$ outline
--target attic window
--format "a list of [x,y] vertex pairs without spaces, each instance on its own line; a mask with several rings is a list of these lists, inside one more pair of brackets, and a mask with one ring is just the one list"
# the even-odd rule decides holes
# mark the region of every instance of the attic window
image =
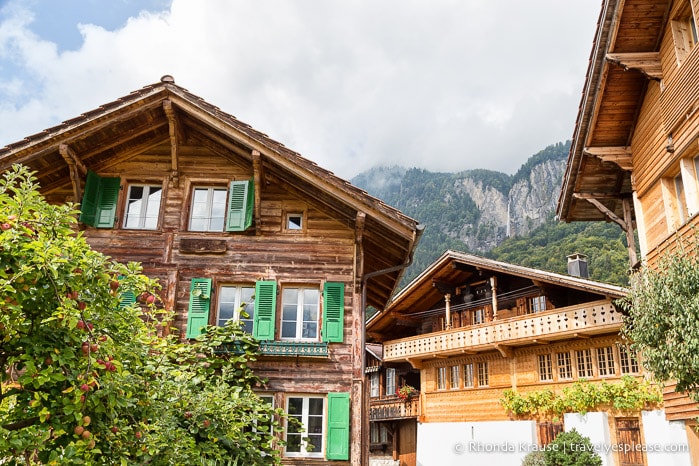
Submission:
[[304,213],[300,212],[290,212],[286,214],[286,231],[291,232],[302,232],[305,228]]

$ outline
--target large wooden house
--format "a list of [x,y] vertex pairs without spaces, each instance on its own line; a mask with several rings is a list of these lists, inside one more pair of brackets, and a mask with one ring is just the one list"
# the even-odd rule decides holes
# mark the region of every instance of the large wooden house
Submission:
[[[699,0],[604,0],[592,52],[557,211],[563,221],[614,221],[624,229],[629,240],[630,265],[635,266],[643,260],[653,268],[665,252],[672,249],[678,238],[696,240],[696,228],[699,221],[699,50],[697,23],[699,16]],[[686,421],[688,434],[695,444],[699,443],[696,431],[699,407],[683,395],[675,392],[673,384],[665,388],[665,405],[668,419]],[[641,256],[637,257],[633,241],[635,228],[638,235]]]
[[[395,449],[393,459],[400,459],[400,466],[462,464],[518,464],[528,452],[549,442],[557,432],[574,428],[591,438],[602,454],[605,465],[689,465],[688,445],[676,436],[677,426],[665,420],[662,409],[650,403],[639,409],[620,411],[604,406],[586,414],[567,413],[561,419],[546,413],[521,417],[507,411],[501,401],[505,389],[525,395],[550,389],[558,394],[578,383],[587,386],[603,383],[620,383],[625,375],[641,381],[644,376],[641,362],[619,334],[623,318],[613,302],[626,294],[623,288],[571,275],[563,275],[505,263],[454,251],[447,251],[413,281],[396,295],[387,308],[371,318],[367,325],[367,339],[384,343],[380,358],[383,368],[395,368],[390,374],[405,373],[405,366],[419,372],[419,380],[415,386],[419,394],[414,407],[388,393],[394,404],[403,404],[404,408],[388,410],[384,419],[380,410],[389,400],[369,398],[372,408],[378,411],[372,422],[379,437],[385,424],[395,440],[414,434],[415,455],[411,461],[400,456],[401,451]],[[681,446],[678,453],[642,451],[644,445],[665,441]],[[586,273],[586,263],[583,255],[569,255],[569,271]],[[376,464],[386,464],[383,452],[376,452]]]
[[[256,373],[269,381],[259,393],[303,422],[305,432],[285,433],[284,464],[323,465],[360,464],[363,446],[363,333],[365,307],[384,308],[412,255],[421,231],[418,223],[175,84],[171,76],[164,76],[161,81],[20,141],[0,149],[0,172],[19,162],[35,170],[45,197],[52,203],[81,202],[80,226],[92,247],[122,262],[141,261],[145,274],[160,279],[163,305],[178,312],[174,323],[184,339],[197,336],[205,324],[221,325],[231,319],[244,320],[245,326],[260,342],[261,356],[254,366]],[[242,302],[247,303],[247,317],[236,314]]]

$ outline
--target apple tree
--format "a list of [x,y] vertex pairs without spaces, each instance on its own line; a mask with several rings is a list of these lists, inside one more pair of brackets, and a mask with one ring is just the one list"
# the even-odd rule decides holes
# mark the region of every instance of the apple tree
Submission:
[[173,312],[163,308],[158,297],[158,283],[143,275],[139,263],[121,264],[92,249],[76,227],[76,210],[71,205],[51,205],[40,195],[35,177],[24,167],[14,166],[0,180],[0,464],[14,465],[131,464],[280,464],[275,432],[279,430],[282,413],[274,410],[252,391],[264,383],[252,373],[248,363],[255,358],[257,343],[235,324],[220,328],[211,327],[196,341],[184,342],[168,328]]

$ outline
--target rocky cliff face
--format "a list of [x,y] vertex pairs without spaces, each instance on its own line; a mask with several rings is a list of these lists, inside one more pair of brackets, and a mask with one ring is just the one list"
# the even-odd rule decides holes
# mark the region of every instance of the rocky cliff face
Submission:
[[556,206],[565,167],[568,145],[559,143],[535,155],[514,175],[482,170],[473,170],[454,174],[434,173],[424,170],[387,167],[376,168],[355,177],[351,182],[416,219],[427,226],[421,243],[429,243],[423,247],[438,252],[441,247],[431,242],[449,242],[440,249],[454,248],[454,243],[463,245],[461,249],[478,254],[482,254],[497,246],[507,237],[526,235],[535,228],[552,219]]

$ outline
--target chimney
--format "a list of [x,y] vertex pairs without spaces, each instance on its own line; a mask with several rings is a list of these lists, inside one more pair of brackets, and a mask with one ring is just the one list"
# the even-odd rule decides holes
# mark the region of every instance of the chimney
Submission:
[[575,253],[567,256],[567,266],[568,274],[574,276],[582,278],[588,278],[587,256],[579,253]]

